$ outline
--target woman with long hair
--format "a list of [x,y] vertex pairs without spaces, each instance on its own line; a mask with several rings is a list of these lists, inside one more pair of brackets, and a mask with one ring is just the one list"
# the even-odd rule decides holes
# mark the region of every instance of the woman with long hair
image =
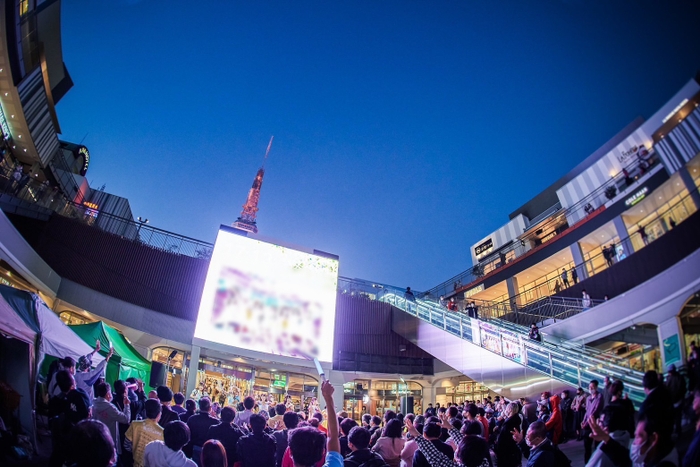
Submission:
[[201,467],[227,467],[227,458],[225,449],[222,443],[216,440],[208,440],[203,445],[201,453]]
[[401,460],[400,456],[405,444],[405,440],[402,436],[403,427],[401,422],[396,419],[391,419],[385,426],[381,436],[377,441],[372,450],[383,457],[384,461],[391,467],[399,467]]

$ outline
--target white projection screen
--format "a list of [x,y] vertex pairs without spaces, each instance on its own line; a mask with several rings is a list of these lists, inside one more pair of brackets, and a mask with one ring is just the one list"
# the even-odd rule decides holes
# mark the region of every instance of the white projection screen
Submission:
[[249,350],[288,357],[314,358],[332,363],[337,282],[339,262],[336,258],[290,248],[270,242],[233,233],[233,229],[222,226],[218,233],[205,282],[194,337],[206,341]]

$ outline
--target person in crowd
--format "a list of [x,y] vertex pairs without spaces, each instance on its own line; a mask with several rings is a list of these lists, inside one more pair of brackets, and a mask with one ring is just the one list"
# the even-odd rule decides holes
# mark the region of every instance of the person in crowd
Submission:
[[457,441],[459,446],[458,452],[456,456],[459,460],[459,464],[441,452],[429,441],[424,438],[416,429],[410,420],[406,423],[408,431],[415,439],[421,451],[428,461],[431,467],[490,467],[490,458],[488,445],[484,439],[477,435],[463,435],[450,424],[447,416],[443,415],[441,419],[442,428],[447,429],[451,437]]
[[587,396],[582,387],[578,387],[576,395],[574,398],[571,406],[574,416],[574,428],[576,435],[577,442],[582,440],[582,423],[584,418],[586,403]]
[[562,268],[562,271],[560,277],[561,277],[564,288],[568,288],[569,287],[568,274],[566,268]]
[[70,435],[70,455],[71,467],[110,467],[116,462],[115,447],[111,436],[107,427],[101,422],[97,420],[86,420],[79,421],[73,429]]
[[675,467],[679,466],[678,453],[673,443],[670,431],[664,426],[665,422],[645,415],[640,417],[635,430],[634,439],[629,449],[615,439],[603,428],[594,421],[591,422],[592,438],[602,444],[598,447],[611,461],[613,466]]
[[646,232],[645,227],[640,224],[638,226],[638,233],[644,245],[648,245],[648,235]]
[[578,272],[575,266],[573,267],[571,267],[571,273],[572,281],[574,285],[578,283]]
[[511,467],[520,466],[522,456],[521,452],[513,438],[512,433],[515,430],[521,431],[522,421],[519,415],[518,403],[512,402],[506,406],[504,413],[504,420],[497,437],[495,441],[494,449],[499,467]]
[[[373,438],[374,436],[377,431],[381,432],[381,428],[382,420],[380,417],[375,415],[376,416],[372,416],[371,420],[371,424],[369,428],[370,433]],[[373,446],[373,443],[369,444]],[[378,439],[378,435],[377,438],[375,439]]]
[[[373,448],[377,441],[383,434],[383,429],[376,429],[372,435],[370,442],[370,448]],[[383,417],[384,425],[385,427],[389,421],[396,418],[396,413],[391,410],[385,410]]]
[[[628,422],[625,410],[621,405],[612,404],[604,407],[599,421],[596,425],[609,434],[610,437],[616,441],[629,452],[628,446],[630,445],[631,436],[634,431],[634,426],[631,434],[627,426]],[[598,444],[586,466],[589,467],[606,467],[614,465],[613,461],[602,448],[603,444]]]
[[582,298],[581,303],[582,307],[582,311],[586,311],[591,308],[591,304],[592,304],[590,295],[589,295],[585,289],[583,290],[582,291]]
[[158,399],[161,403],[162,407],[161,412],[161,416],[159,420],[160,427],[165,427],[169,422],[179,420],[179,415],[169,407],[173,398],[173,393],[171,389],[166,386],[159,386],[156,391]]
[[51,398],[48,405],[49,419],[49,424],[52,436],[52,444],[53,448],[49,463],[49,467],[61,467],[66,459],[69,449],[69,438],[74,426],[83,420],[88,419],[91,413],[91,401],[88,395],[81,389],[77,389],[73,375],[67,370],[60,370],[55,375],[55,380],[60,394]]
[[[463,416],[466,422],[476,422],[481,423],[478,419],[478,408],[476,404],[470,403],[465,408],[463,412]],[[482,423],[481,425],[481,429],[479,433],[480,436],[484,436],[486,428]],[[455,410],[453,415],[448,414],[449,419],[455,418],[458,412],[459,411]],[[444,430],[444,434],[447,435],[447,430]],[[449,408],[452,409],[452,407]]]
[[369,430],[363,427],[357,426],[351,429],[348,435],[348,445],[351,451],[349,455],[344,458],[344,467],[384,467],[387,465],[383,458],[377,453],[370,451],[369,447],[370,435]]
[[611,388],[612,380],[608,375],[604,376],[603,387],[601,391],[600,391],[603,397],[603,402],[604,406],[609,404],[611,400],[612,396]]
[[404,294],[404,298],[409,301],[415,302],[415,296],[411,289],[411,287],[407,287],[405,292]]
[[157,391],[153,390],[150,390],[148,394],[148,399],[151,400],[158,400],[158,398]]
[[[483,427],[482,436],[488,444],[489,441],[490,429],[490,425],[486,417],[486,411],[484,407],[478,407],[478,412],[476,418],[477,421],[480,422]],[[524,421],[524,415],[523,417],[521,413],[521,417]]]
[[274,406],[274,416],[270,417],[267,421],[267,425],[273,430],[279,430],[284,429],[283,415],[284,415],[287,409],[285,405],[281,403]]
[[[294,467],[312,467],[323,458],[326,447],[326,441],[324,435],[314,428],[308,427],[301,427],[290,432],[289,443],[289,450],[294,463]],[[328,416],[328,436],[326,460],[322,467],[340,467],[344,465],[340,451],[338,422],[332,397],[334,389],[330,382],[322,381],[321,391],[327,406]]]
[[[424,427],[423,432],[423,436],[426,440],[430,441],[437,450],[441,452],[451,460],[454,456],[454,449],[447,444],[439,439],[441,432],[441,425],[437,423],[427,423]],[[430,467],[428,461],[419,448],[414,454],[413,459],[413,467]]]
[[544,423],[537,421],[529,426],[525,437],[519,429],[514,429],[511,433],[513,439],[521,451],[523,456],[528,460],[527,467],[549,467],[569,465],[571,464],[570,460],[547,438],[547,429]]
[[145,449],[148,444],[153,441],[163,441],[163,428],[158,423],[161,413],[161,405],[159,401],[154,399],[150,399],[145,402],[145,409],[146,419],[139,421],[133,421],[125,434],[124,449],[132,453],[133,457],[134,467],[145,467],[144,459]]
[[684,456],[682,466],[685,467],[692,467],[700,465],[700,389],[696,389],[693,393],[693,397],[692,408],[695,414],[697,420],[696,429],[690,444]]
[[425,415],[426,417],[431,416],[435,416],[436,414],[435,408],[434,408],[432,403],[429,403],[427,408],[425,412]]
[[400,456],[405,444],[405,440],[402,436],[402,423],[397,419],[391,419],[386,424],[381,436],[372,448],[372,451],[380,455],[390,467],[398,467],[400,464]]
[[226,467],[228,463],[225,448],[218,440],[207,440],[202,447],[200,467]]
[[569,390],[564,390],[560,395],[560,408],[563,424],[562,438],[561,443],[564,443],[574,437],[574,415],[571,409],[572,403],[572,399],[569,394]]
[[634,434],[635,424],[635,409],[633,403],[623,395],[624,390],[624,386],[623,382],[619,380],[616,380],[611,383],[610,388],[611,397],[610,402],[606,406],[615,406],[620,408],[620,412],[624,418],[625,422],[625,428],[629,433],[631,437]]
[[340,435],[339,441],[341,448],[341,456],[346,457],[351,451],[348,444],[348,438],[349,432],[358,424],[352,419],[346,417],[339,421]]
[[249,423],[250,418],[253,413],[253,409],[255,405],[255,400],[252,396],[247,396],[243,401],[244,410],[236,412],[236,417],[234,421],[239,427],[246,427]]
[[249,422],[252,432],[240,438],[238,442],[237,454],[242,467],[275,467],[276,441],[274,437],[265,433],[266,423],[265,418],[258,414],[251,415]]
[[[103,361],[98,364],[96,368],[91,370],[92,356],[101,349],[99,340],[97,340],[95,349],[90,354],[80,357],[78,363],[71,357],[66,357],[63,359],[59,360],[59,369],[66,370],[70,372],[74,377],[77,389],[81,389],[90,397],[90,401],[94,399],[93,386],[102,375],[107,364],[113,353],[112,348]],[[48,392],[50,396],[56,396],[61,392],[56,383],[55,379],[56,373],[54,373],[48,387]]]
[[590,394],[586,401],[586,408],[583,420],[581,424],[583,441],[584,441],[584,462],[588,462],[592,454],[593,444],[593,439],[591,436],[591,422],[595,423],[598,419],[604,406],[602,395],[598,390],[599,382],[595,379],[590,381],[589,386],[589,392]]
[[542,338],[539,329],[535,323],[534,322],[531,326],[529,334],[529,339],[540,342],[542,341]]
[[536,405],[534,402],[530,402],[525,398],[519,398],[519,404],[521,408],[520,412],[523,416],[526,422],[529,424],[533,422],[537,419],[536,412]]
[[674,430],[680,438],[682,432],[682,428],[681,424],[682,420],[683,403],[685,399],[687,388],[685,379],[677,370],[675,365],[671,364],[669,367],[668,375],[666,379],[666,386],[670,395],[671,402],[673,405],[673,410]]
[[291,412],[286,412],[283,417],[284,428],[273,433],[273,437],[276,439],[276,448],[275,461],[276,467],[282,467],[283,458],[288,446],[289,432],[299,426],[301,420],[297,413]]
[[228,467],[232,467],[238,461],[237,450],[237,444],[239,440],[243,435],[242,431],[233,422],[235,416],[235,412],[233,408],[229,407],[224,407],[221,412],[221,423],[208,427],[207,439],[214,439],[220,441],[225,448],[228,463]]
[[[132,421],[145,418],[145,402],[147,399],[146,394],[144,391],[144,383],[142,380],[132,377],[126,378],[126,391],[131,403],[131,417]],[[118,406],[120,399],[116,398],[115,402]],[[117,388],[116,381],[115,383],[115,391]]]
[[364,413],[361,420],[361,426],[369,430],[371,423],[372,415],[368,413]]
[[179,416],[180,420],[187,424],[190,417],[196,414],[197,403],[192,399],[188,399],[185,403],[185,412]]
[[117,456],[121,456],[122,452],[122,439],[119,426],[122,424],[128,425],[131,421],[130,402],[126,394],[122,394],[122,403],[123,409],[119,410],[112,402],[113,398],[110,385],[106,381],[95,385],[95,392],[96,398],[93,405],[92,414],[93,419],[101,421],[108,428],[116,450]]
[[145,467],[197,467],[196,463],[186,457],[182,449],[189,441],[190,437],[190,433],[189,429],[185,423],[181,421],[172,421],[165,426],[163,430],[163,441],[157,440],[149,443],[144,450],[144,463]]
[[610,267],[613,265],[613,261],[615,253],[614,250],[612,250],[608,249],[608,247],[604,245],[602,249],[602,254],[605,260],[608,267]]
[[174,412],[179,416],[187,411],[183,406],[183,404],[185,401],[185,396],[180,392],[173,395],[173,400],[174,404],[171,408],[173,412]]
[[656,371],[650,370],[645,373],[642,381],[646,398],[639,407],[639,418],[646,416],[655,422],[659,422],[664,424],[666,430],[670,433],[673,427],[673,405],[670,394]]
[[548,423],[551,415],[550,412],[549,407],[545,405],[540,407],[540,413],[539,411],[538,421],[540,421],[544,423]]
[[561,285],[558,279],[556,279],[554,287],[554,294],[558,294],[562,289]]
[[545,424],[548,435],[553,445],[557,445],[561,443],[563,428],[563,419],[560,408],[560,404],[561,400],[559,395],[555,394],[550,397],[551,415]]
[[190,430],[191,435],[190,442],[184,449],[185,454],[196,461],[200,458],[202,447],[207,439],[208,431],[210,427],[219,423],[219,420],[211,415],[211,400],[207,397],[201,397],[198,403],[199,407],[199,412],[188,419],[187,424]]
[[[401,467],[413,467],[413,460],[415,452],[419,449],[419,447],[415,439],[411,434],[407,432],[407,440],[401,453]],[[422,433],[424,429],[424,421],[419,422],[416,416],[416,419],[410,420],[414,425],[419,433]]]

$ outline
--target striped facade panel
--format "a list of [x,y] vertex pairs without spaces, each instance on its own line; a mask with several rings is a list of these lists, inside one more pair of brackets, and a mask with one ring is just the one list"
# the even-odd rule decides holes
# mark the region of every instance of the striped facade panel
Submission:
[[[488,236],[482,239],[471,246],[470,250],[472,258],[473,264],[477,264],[478,260],[475,253],[475,247],[490,239],[493,241],[493,251],[496,251],[503,246],[516,239],[521,235],[529,224],[529,220],[521,214]],[[481,257],[482,261],[485,257]]]
[[42,165],[46,167],[58,150],[59,142],[49,109],[49,104],[45,89],[41,68],[37,67],[34,71],[27,75],[18,86],[18,90],[24,114],[32,139]]
[[664,165],[671,174],[677,171],[700,152],[700,109],[698,107],[655,145],[655,147],[660,155]]

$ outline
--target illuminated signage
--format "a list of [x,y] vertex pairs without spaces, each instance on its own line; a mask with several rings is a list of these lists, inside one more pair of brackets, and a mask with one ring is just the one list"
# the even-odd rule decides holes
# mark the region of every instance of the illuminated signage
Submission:
[[2,129],[2,133],[4,138],[10,140],[11,136],[8,123],[5,116],[5,115],[1,105],[0,108],[0,126]]
[[469,290],[465,292],[465,298],[467,298],[471,297],[476,294],[485,290],[485,288],[484,284],[480,284],[480,285]]
[[475,254],[477,256],[479,256],[485,253],[490,252],[493,248],[493,242],[491,238],[490,238],[474,248]]
[[688,99],[686,98],[674,108],[662,121],[662,123],[666,123],[669,119],[673,117],[673,115],[677,113],[688,101]]
[[643,199],[644,199],[648,191],[648,187],[645,186],[639,190],[631,196],[625,200],[625,204],[628,208],[629,207],[633,206],[639,202]]
[[555,236],[557,235],[557,231],[553,231],[548,234],[544,236],[541,238],[541,242],[543,243],[549,240]]
[[84,161],[83,166],[80,172],[80,174],[84,176],[85,175],[89,165],[90,159],[89,152],[88,150],[85,146],[81,146],[78,151],[79,154],[83,156]]
[[99,207],[97,204],[89,202],[82,202],[85,207],[85,215],[90,217],[97,218],[97,217],[99,213]]

